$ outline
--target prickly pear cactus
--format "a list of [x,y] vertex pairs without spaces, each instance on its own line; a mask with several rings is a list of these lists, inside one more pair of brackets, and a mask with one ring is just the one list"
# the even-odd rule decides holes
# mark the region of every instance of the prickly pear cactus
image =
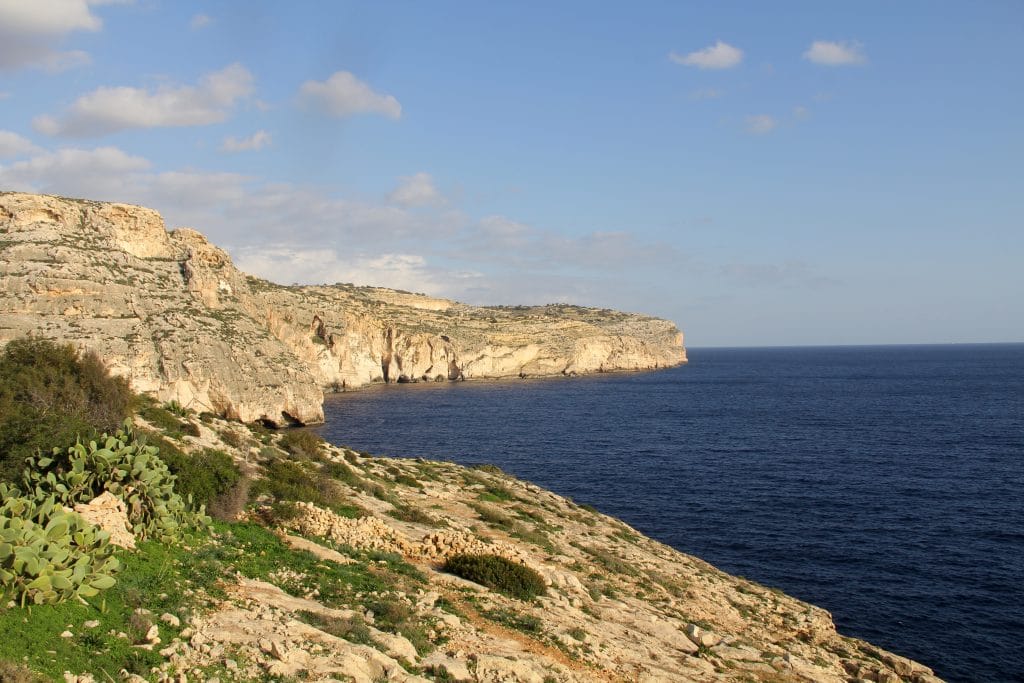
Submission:
[[128,420],[114,435],[104,435],[98,440],[84,444],[80,442],[63,453],[55,448],[52,455],[28,459],[24,479],[25,486],[37,501],[53,495],[58,502],[68,506],[89,501],[107,490],[125,502],[134,533],[138,539],[154,538],[168,543],[179,538],[184,528],[210,523],[203,508],[192,510],[191,500],[185,500],[174,491],[175,477],[158,456],[158,448],[146,445],[137,438]]
[[0,484],[0,563],[0,601],[14,599],[22,605],[59,603],[74,597],[90,597],[115,584],[114,574],[120,566],[109,543],[109,535],[93,526],[76,513],[62,508],[52,495],[40,500],[20,494],[17,489]]

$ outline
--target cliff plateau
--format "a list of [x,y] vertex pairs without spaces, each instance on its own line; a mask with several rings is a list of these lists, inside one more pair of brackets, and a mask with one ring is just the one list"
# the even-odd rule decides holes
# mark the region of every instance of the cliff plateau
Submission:
[[18,193],[0,193],[0,343],[28,334],[68,341],[97,352],[115,373],[127,377],[135,390],[190,408],[248,422],[260,421],[277,426],[323,421],[323,391],[356,388],[376,382],[432,381],[558,375],[669,367],[686,362],[683,335],[671,322],[646,316],[565,305],[526,307],[479,307],[394,290],[338,284],[331,286],[282,286],[244,274],[234,266],[226,252],[208,242],[200,232],[185,228],[168,232],[158,212],[137,206]]

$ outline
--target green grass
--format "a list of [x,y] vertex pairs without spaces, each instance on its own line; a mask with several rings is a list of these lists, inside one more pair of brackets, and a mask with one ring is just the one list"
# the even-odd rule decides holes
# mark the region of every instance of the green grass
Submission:
[[[118,556],[123,565],[114,587],[89,600],[89,605],[72,602],[26,609],[15,608],[0,611],[0,660],[21,661],[27,655],[27,667],[52,679],[62,679],[62,671],[89,672],[117,681],[120,669],[143,674],[164,661],[158,652],[150,652],[132,647],[136,643],[109,633],[128,632],[132,614],[136,608],[150,609],[156,618],[165,611],[182,617],[198,604],[202,592],[216,592],[213,585],[221,572],[211,569],[209,554],[195,551],[208,541],[199,535],[193,540],[194,546],[173,546],[156,542],[143,542],[136,552],[119,551]],[[167,644],[179,631],[160,622],[161,640]],[[90,619],[101,622],[96,628],[86,629],[82,624]],[[73,638],[59,637],[66,629],[75,634]]]
[[[188,614],[206,607],[206,601],[226,598],[221,581],[229,581],[236,571],[246,576],[274,582],[291,595],[303,596],[313,589],[319,590],[321,603],[333,607],[368,607],[378,613],[377,627],[402,633],[423,653],[431,647],[427,637],[429,626],[419,623],[410,608],[396,597],[396,591],[411,590],[423,585],[427,577],[395,553],[351,552],[355,562],[343,565],[324,561],[305,551],[291,549],[268,529],[253,523],[214,523],[210,532],[198,533],[179,546],[144,541],[135,552],[119,551],[118,556],[123,564],[115,586],[83,604],[69,602],[58,605],[7,609],[0,608],[0,662],[24,663],[32,670],[54,680],[62,680],[62,671],[93,672],[99,680],[119,680],[118,672],[122,669],[148,676],[151,668],[164,662],[158,653],[133,648],[135,642],[109,633],[132,633],[132,615],[136,608],[149,609],[155,619],[167,611],[184,620]],[[158,621],[162,643],[167,644],[180,631]],[[82,625],[91,619],[101,623],[92,630]],[[352,639],[358,640],[359,625],[351,624]],[[276,573],[288,568],[290,577],[281,580]],[[75,634],[74,638],[59,637],[66,629]],[[342,629],[342,624],[333,624],[332,629]]]

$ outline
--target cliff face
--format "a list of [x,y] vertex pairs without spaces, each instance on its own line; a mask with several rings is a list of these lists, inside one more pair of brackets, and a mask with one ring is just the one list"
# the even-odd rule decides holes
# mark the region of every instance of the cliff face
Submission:
[[27,334],[70,341],[98,352],[115,373],[128,377],[135,389],[201,411],[205,410],[245,421],[261,420],[277,425],[322,421],[323,390],[354,388],[374,382],[429,381],[586,373],[671,367],[686,361],[682,335],[671,322],[644,316],[569,306],[481,308],[392,290],[349,286],[283,287],[245,275],[234,267],[227,254],[192,229],[166,230],[158,212],[140,207],[17,193],[0,193],[0,343]]

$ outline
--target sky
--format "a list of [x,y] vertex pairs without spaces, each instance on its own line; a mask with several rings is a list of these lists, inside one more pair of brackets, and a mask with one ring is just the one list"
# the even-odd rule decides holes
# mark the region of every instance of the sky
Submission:
[[686,334],[688,347],[1024,341],[1024,4],[1018,0],[808,2],[361,2],[129,0],[0,0],[0,188],[140,204],[159,210],[170,227],[195,227],[228,252],[242,270],[285,284],[346,282],[393,287],[480,304],[570,303],[640,312],[672,319]]

